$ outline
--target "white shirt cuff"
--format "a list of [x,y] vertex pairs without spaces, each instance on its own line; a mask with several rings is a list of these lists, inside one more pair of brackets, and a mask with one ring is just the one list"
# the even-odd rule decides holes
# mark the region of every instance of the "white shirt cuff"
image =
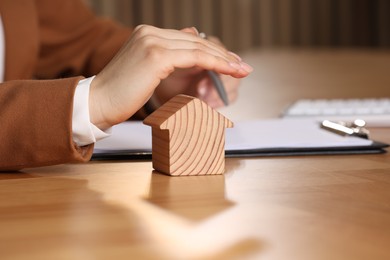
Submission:
[[84,146],[95,142],[106,137],[110,136],[111,132],[111,128],[103,131],[90,122],[89,109],[89,95],[90,85],[95,76],[79,81],[78,85],[75,90],[73,107],[72,126],[73,141],[80,146]]

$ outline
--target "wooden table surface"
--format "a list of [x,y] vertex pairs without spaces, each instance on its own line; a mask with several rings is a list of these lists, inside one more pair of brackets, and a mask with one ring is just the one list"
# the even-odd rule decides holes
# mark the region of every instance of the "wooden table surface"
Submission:
[[[375,155],[313,156],[226,159],[227,173],[219,176],[173,177],[153,173],[150,161],[92,162],[85,164],[73,164],[24,170],[20,173],[0,173],[0,259],[375,259],[390,259],[390,154]],[[306,51],[288,50],[254,51],[243,54],[246,61],[255,67],[255,72],[243,82],[240,101],[220,111],[233,120],[254,119],[276,117],[290,102],[303,97],[365,97],[390,96],[390,52],[312,50]],[[390,143],[390,128],[371,129],[374,139]]]

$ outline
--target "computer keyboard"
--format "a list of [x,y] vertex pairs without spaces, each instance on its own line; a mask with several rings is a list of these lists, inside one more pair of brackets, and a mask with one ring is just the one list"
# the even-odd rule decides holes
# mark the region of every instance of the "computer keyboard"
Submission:
[[356,119],[362,119],[366,121],[368,127],[390,127],[390,98],[369,98],[365,99],[306,99],[298,100],[285,110],[282,117],[291,118],[312,118],[320,120],[325,120],[352,121]]

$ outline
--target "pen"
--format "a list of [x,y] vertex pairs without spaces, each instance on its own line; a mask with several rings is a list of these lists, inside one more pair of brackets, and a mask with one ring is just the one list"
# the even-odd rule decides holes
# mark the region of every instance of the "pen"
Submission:
[[[213,83],[219,95],[225,106],[226,106],[229,104],[227,94],[224,86],[218,74],[213,71],[207,71],[207,72]],[[207,38],[205,33],[202,32],[198,34],[201,38],[205,39]]]

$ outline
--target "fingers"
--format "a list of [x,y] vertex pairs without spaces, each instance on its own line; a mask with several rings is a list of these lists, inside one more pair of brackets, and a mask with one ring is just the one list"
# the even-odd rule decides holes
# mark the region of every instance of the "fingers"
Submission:
[[134,45],[138,46],[146,55],[146,59],[150,59],[150,64],[158,64],[159,68],[157,72],[160,79],[164,79],[177,68],[184,68],[199,67],[208,70],[213,70],[219,73],[226,74],[239,78],[247,76],[253,69],[247,64],[243,62],[237,55],[230,52],[222,47],[201,38],[197,36],[197,31],[192,28],[185,29],[181,31],[162,29],[150,26],[138,26],[135,33]]
[[[187,28],[180,31],[176,30],[160,29],[152,26],[142,25],[136,28],[131,37],[124,45],[117,54],[95,78],[91,85],[90,94],[90,110],[91,122],[97,125],[106,127],[122,122],[131,116],[145,103],[162,81],[172,74],[168,90],[176,88],[185,91],[196,91],[190,90],[199,80],[203,70],[211,70],[238,78],[246,77],[253,69],[247,64],[243,62],[239,56],[226,50],[222,45],[200,38],[195,28]],[[190,67],[192,72],[181,77],[173,72],[177,69],[189,69]],[[205,95],[212,102],[218,102],[212,100],[218,100],[211,83],[209,84],[211,96]],[[227,84],[229,99],[234,100],[237,95],[235,90],[231,90]],[[220,106],[219,102],[215,103],[214,106]]]
[[[211,55],[218,56],[225,59],[229,62],[238,62],[239,60],[232,54],[228,54],[228,52],[222,52],[214,48],[210,48],[206,45],[200,42],[189,41],[180,39],[170,40],[172,39],[161,38],[157,36],[145,36],[141,41],[145,41],[144,45],[152,44],[157,45],[166,49],[173,50],[195,50],[197,49],[206,52],[210,53]],[[151,43],[147,43],[148,40]]]
[[147,40],[163,46],[170,49],[199,49],[205,51],[211,51],[212,55],[217,55],[226,59],[233,62],[239,62],[242,60],[238,55],[228,51],[221,45],[201,38],[196,28],[186,28],[180,31],[176,30],[164,29],[157,28],[152,26],[142,25],[136,28],[134,32],[135,40],[142,41]]
[[[198,82],[196,90],[196,95],[201,99],[214,108],[223,107],[224,104],[210,78],[206,77]],[[221,80],[222,80],[229,100],[229,104],[234,103],[238,97],[239,91],[238,93],[239,87],[239,80],[235,78],[225,75],[221,75]]]
[[193,35],[198,36],[199,36],[199,32],[195,27],[191,27],[189,28],[185,28],[180,30],[180,31],[193,34]]
[[241,78],[247,76],[251,72],[251,68],[247,67],[240,62],[233,62],[229,61],[226,57],[211,54],[210,52],[206,52],[199,49],[193,49],[189,50],[163,50],[164,54],[160,54],[168,60],[164,61],[157,57],[156,59],[166,65],[162,70],[163,74],[162,77],[166,77],[176,68],[185,68],[200,67],[207,70],[212,70],[218,73],[230,75],[234,77]]

